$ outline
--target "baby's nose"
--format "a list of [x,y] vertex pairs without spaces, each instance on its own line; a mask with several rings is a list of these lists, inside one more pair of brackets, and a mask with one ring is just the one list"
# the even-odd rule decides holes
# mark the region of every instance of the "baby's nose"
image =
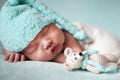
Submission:
[[50,40],[45,40],[43,46],[44,49],[48,49],[51,45],[52,44],[52,40],[48,39]]

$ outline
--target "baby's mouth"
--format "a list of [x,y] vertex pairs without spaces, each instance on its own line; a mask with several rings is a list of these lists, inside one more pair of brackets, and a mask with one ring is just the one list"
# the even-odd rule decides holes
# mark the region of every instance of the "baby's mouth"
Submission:
[[57,48],[59,45],[57,44],[55,44],[51,50],[53,53],[54,55]]
[[49,53],[47,54],[55,54],[55,50],[57,49],[58,44],[54,44],[50,46],[52,47],[49,48]]

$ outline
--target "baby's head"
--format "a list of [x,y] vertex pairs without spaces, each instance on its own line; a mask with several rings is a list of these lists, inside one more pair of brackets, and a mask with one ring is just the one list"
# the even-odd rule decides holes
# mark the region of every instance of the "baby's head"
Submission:
[[[1,41],[4,48],[9,51],[14,52],[19,52],[23,51],[24,54],[30,58],[34,60],[35,58],[30,57],[32,56],[36,56],[37,58],[38,54],[34,55],[31,53],[42,53],[42,47],[45,49],[49,47],[51,47],[51,51],[49,51],[47,51],[48,55],[55,55],[52,57],[48,58],[49,57],[45,58],[47,56],[41,56],[46,60],[47,59],[49,60],[50,59],[57,55],[62,49],[64,41],[64,35],[60,29],[64,29],[69,32],[77,39],[85,41],[85,42],[89,42],[90,40],[87,36],[83,30],[79,30],[79,29],[68,22],[63,18],[39,2],[40,1],[34,0],[8,0],[2,8],[0,14],[0,41]],[[52,52],[56,52],[53,54],[48,54]],[[43,44],[47,45],[48,46],[43,46]],[[56,26],[56,24],[58,25],[60,26]],[[45,44],[48,43],[49,43],[50,44]],[[29,53],[29,55],[26,54]],[[38,57],[37,60],[39,60]],[[47,41],[48,39],[48,42]]]
[[24,49],[22,53],[28,58],[32,60],[42,61],[46,61],[51,60],[61,52],[63,48],[63,46],[65,39],[63,32],[57,27],[55,26],[57,25],[51,24],[47,26],[40,32],[38,34],[35,38],[35,39],[31,41],[29,45]]
[[[2,43],[4,48],[9,51],[14,52],[23,52],[24,55],[30,59],[35,60],[49,60],[53,58],[62,50],[64,41],[64,36],[62,32],[59,28],[57,28],[55,24],[53,24],[54,22],[52,18],[51,18],[39,11],[35,8],[30,6],[31,3],[29,3],[31,1],[31,2],[34,0],[22,0],[24,1],[20,0],[8,0],[5,4],[1,10],[0,18],[4,19],[1,21],[0,39]],[[28,1],[28,3],[28,5],[25,4]],[[24,4],[22,3],[24,2]]]

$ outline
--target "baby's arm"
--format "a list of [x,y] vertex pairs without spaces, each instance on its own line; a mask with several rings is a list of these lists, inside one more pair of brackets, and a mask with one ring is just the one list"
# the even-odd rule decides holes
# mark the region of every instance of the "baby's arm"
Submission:
[[[65,40],[64,49],[67,47],[73,48],[71,49],[74,51],[80,52],[84,50],[83,49],[76,39],[69,33],[65,31],[64,33],[65,37]],[[66,58],[64,55],[64,52],[62,52],[57,56],[56,56],[54,60],[55,62],[64,63]]]
[[4,59],[5,61],[12,62],[25,61],[26,59],[24,55],[19,53],[13,53],[6,50],[3,50],[4,56],[5,54]]

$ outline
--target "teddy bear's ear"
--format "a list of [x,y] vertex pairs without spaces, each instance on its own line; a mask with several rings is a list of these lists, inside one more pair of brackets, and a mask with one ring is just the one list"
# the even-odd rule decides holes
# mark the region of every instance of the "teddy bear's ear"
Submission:
[[66,48],[64,51],[64,55],[66,56],[73,52],[71,48]]

